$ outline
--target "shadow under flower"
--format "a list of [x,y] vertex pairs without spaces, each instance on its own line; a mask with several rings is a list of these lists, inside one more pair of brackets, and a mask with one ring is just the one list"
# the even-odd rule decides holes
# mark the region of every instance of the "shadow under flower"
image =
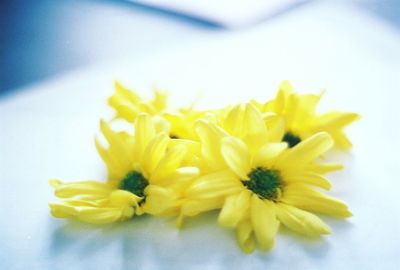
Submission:
[[[108,225],[95,226],[72,221],[60,221],[52,220],[51,225],[53,231],[49,248],[49,255],[55,260],[54,264],[74,261],[78,264],[72,269],[87,269],[105,265],[106,269],[114,267],[121,269],[185,269],[189,266],[201,269],[207,268],[218,269],[223,266],[232,269],[240,269],[248,264],[273,267],[282,263],[279,258],[283,256],[295,259],[301,255],[310,258],[317,264],[323,264],[324,258],[328,257],[331,246],[328,236],[313,238],[305,237],[292,232],[282,226],[277,236],[275,248],[268,252],[256,251],[250,255],[244,255],[237,244],[234,230],[225,229],[217,225],[217,212],[210,212],[196,217],[187,219],[183,228],[179,231],[175,226],[175,219],[169,218],[155,218],[147,215],[136,217],[132,220]],[[342,238],[346,238],[346,231],[353,226],[350,222],[323,217],[332,228],[334,234],[345,234]]]

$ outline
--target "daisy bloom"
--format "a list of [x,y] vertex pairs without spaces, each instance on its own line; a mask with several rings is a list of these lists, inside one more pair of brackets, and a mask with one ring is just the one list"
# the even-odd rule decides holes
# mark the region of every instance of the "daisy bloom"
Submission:
[[192,107],[187,108],[180,108],[179,110],[171,112],[167,112],[162,115],[170,124],[170,134],[171,138],[179,139],[185,139],[198,141],[198,137],[195,131],[194,126],[195,122],[200,119],[204,118],[208,112],[204,111],[197,111]]
[[334,141],[334,145],[338,148],[345,150],[350,149],[352,145],[344,132],[344,128],[361,117],[358,114],[350,112],[343,112],[333,111],[321,114],[316,114],[316,107],[322,95],[308,94],[299,94],[294,92],[291,84],[287,81],[283,81],[280,86],[274,99],[262,105],[256,101],[251,101],[264,113],[273,113],[284,119],[285,125],[285,132],[282,140],[288,143],[289,147],[293,147],[303,140],[319,132],[324,131],[330,134]]
[[146,213],[154,215],[166,216],[177,215],[183,190],[189,181],[198,174],[198,169],[193,167],[182,167],[181,163],[188,150],[186,146],[182,144],[169,145],[171,140],[165,131],[157,131],[157,126],[152,120],[151,116],[141,112],[134,122],[134,137],[126,132],[116,132],[105,122],[101,121],[101,131],[108,142],[108,146],[103,145],[96,138],[96,147],[108,170],[108,179],[105,183],[91,180],[75,182],[64,182],[53,179],[49,183],[54,187],[56,196],[63,199],[58,202],[50,203],[51,212],[53,216],[61,218],[70,218],[90,223],[99,224],[110,223],[131,218],[135,215]]
[[318,158],[333,146],[333,140],[327,132],[321,132],[313,135],[303,140],[291,148],[284,142],[275,142],[273,136],[268,135],[268,127],[262,124],[263,118],[260,112],[252,105],[238,108],[234,115],[227,118],[225,125],[233,127],[237,125],[242,126],[238,135],[232,136],[233,131],[228,131],[217,124],[199,120],[196,127],[202,146],[202,156],[212,168],[207,173],[200,176],[185,190],[186,200],[182,206],[181,216],[193,216],[205,211],[221,208],[218,219],[219,224],[223,226],[236,229],[238,242],[245,252],[252,252],[257,245],[264,250],[270,249],[274,243],[274,237],[281,223],[286,227],[298,233],[310,236],[317,236],[330,233],[329,227],[313,213],[320,213],[340,218],[345,218],[352,215],[343,202],[319,191],[315,188],[329,190],[331,186],[330,182],[322,174],[341,167],[336,165],[319,163]]
[[116,81],[115,84],[115,92],[108,100],[109,105],[115,109],[117,113],[116,118],[121,118],[126,120],[129,122],[134,122],[136,117],[140,112],[144,112],[162,117],[166,119],[169,126],[170,132],[169,136],[174,139],[181,139],[198,140],[197,136],[194,130],[194,122],[206,115],[207,111],[199,111],[194,109],[194,104],[187,108],[182,108],[175,110],[168,109],[167,100],[168,95],[164,92],[159,90],[154,91],[155,96],[154,99],[146,102],[138,95],[133,91],[126,88]]
[[130,122],[135,122],[136,117],[139,113],[143,112],[147,113],[151,115],[158,115],[165,111],[167,107],[167,93],[156,89],[154,91],[154,99],[147,101],[145,100],[133,91],[127,88],[122,85],[116,80],[114,85],[115,91],[113,95],[108,99],[108,103],[111,107],[115,109],[117,113],[116,117],[124,119]]

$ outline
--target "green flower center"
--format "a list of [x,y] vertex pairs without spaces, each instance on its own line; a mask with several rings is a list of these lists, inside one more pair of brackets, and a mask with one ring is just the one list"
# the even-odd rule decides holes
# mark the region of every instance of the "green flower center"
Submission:
[[242,181],[243,185],[263,199],[273,200],[274,201],[278,199],[281,193],[281,189],[283,184],[280,178],[279,172],[275,170],[271,170],[261,167],[257,167],[251,171],[248,175],[250,180],[246,181]]
[[296,145],[301,142],[301,141],[300,137],[295,135],[289,131],[285,133],[283,138],[282,141],[287,142],[290,148],[295,146]]
[[149,184],[148,180],[140,173],[135,171],[132,171],[127,174],[121,181],[119,187],[121,190],[125,190],[130,192],[140,197],[145,197],[144,190]]

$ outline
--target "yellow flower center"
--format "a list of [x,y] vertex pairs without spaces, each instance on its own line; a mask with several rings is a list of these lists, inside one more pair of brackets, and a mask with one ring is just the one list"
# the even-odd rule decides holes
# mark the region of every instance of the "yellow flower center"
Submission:
[[242,181],[244,185],[250,190],[259,196],[260,198],[265,199],[276,201],[280,196],[283,183],[280,178],[279,172],[275,170],[272,170],[261,167],[257,167],[251,171],[248,175],[250,179],[246,181]]
[[295,146],[296,145],[301,142],[301,138],[299,136],[295,135],[289,131],[285,133],[283,138],[282,141],[287,142],[290,148]]
[[144,190],[148,185],[149,183],[147,179],[140,173],[136,171],[131,171],[121,180],[119,188],[122,190],[125,190],[130,192],[140,197],[145,197]]

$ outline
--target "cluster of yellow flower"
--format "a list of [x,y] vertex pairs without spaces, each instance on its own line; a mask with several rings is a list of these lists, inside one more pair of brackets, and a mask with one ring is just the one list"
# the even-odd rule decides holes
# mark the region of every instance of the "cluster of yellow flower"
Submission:
[[[316,236],[330,233],[329,227],[313,213],[321,213],[340,218],[346,218],[352,215],[347,206],[341,201],[316,189],[330,190],[332,184],[322,175],[343,168],[340,164],[321,162],[322,156],[333,147],[349,149],[351,144],[344,134],[343,128],[360,117],[356,114],[340,112],[316,113],[316,107],[321,95],[295,93],[288,81],[283,81],[274,99],[265,103],[254,101],[218,110],[201,111],[189,108],[170,111],[167,105],[165,93],[156,90],[154,99],[148,102],[116,82],[115,91],[108,101],[118,114],[111,122],[100,121],[100,131],[109,144],[105,145],[96,137],[96,147],[108,170],[108,180],[103,182],[94,181],[64,182],[55,179],[49,180],[57,196],[63,200],[49,204],[54,217],[76,219],[87,223],[102,224],[125,220],[145,213],[156,216],[177,216],[177,225],[181,226],[185,218],[194,216],[207,211],[219,209],[218,223],[223,226],[236,229],[238,242],[244,252],[252,252],[256,246],[265,250],[273,246],[275,236],[281,223],[292,231],[309,236]],[[128,122],[131,130],[117,131],[111,127],[116,118]]]

